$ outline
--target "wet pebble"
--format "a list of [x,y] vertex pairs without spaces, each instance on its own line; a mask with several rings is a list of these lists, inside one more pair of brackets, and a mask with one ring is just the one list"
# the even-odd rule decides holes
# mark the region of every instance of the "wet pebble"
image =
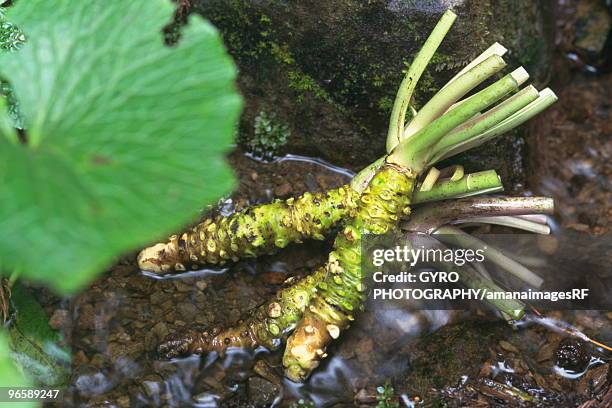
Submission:
[[78,366],[87,364],[89,360],[83,351],[84,350],[80,350],[74,354],[72,360],[73,365]]
[[178,292],[183,293],[187,293],[192,291],[193,289],[193,285],[191,285],[183,281],[179,280],[174,280],[173,282],[175,287]]
[[120,397],[116,400],[117,405],[121,408],[128,408],[132,405],[130,405],[130,400],[129,396],[125,395]]
[[165,300],[166,296],[163,292],[159,291],[155,291],[157,292],[152,293],[149,298],[150,299],[150,303],[155,305],[160,304]]
[[94,367],[88,366],[81,366],[74,382],[76,388],[80,394],[88,396],[100,394],[109,390],[113,387],[113,382]]
[[536,360],[541,363],[545,361],[552,360],[555,354],[555,346],[547,341],[539,350],[536,356]]
[[94,354],[94,355],[91,359],[91,363],[94,367],[101,368],[104,364],[104,357],[100,354]]
[[588,367],[591,357],[584,343],[572,338],[567,338],[561,342],[556,352],[556,364],[560,367],[572,372],[579,373],[583,371]]
[[193,303],[187,302],[181,302],[177,307],[177,309],[183,320],[188,321],[193,321],[198,311],[196,307]]
[[504,351],[520,354],[519,350],[512,344],[510,342],[503,340],[502,339],[499,343],[500,348],[504,350]]
[[93,330],[95,327],[95,314],[94,307],[90,304],[83,304],[78,310],[78,318],[77,323],[80,328],[86,330]]
[[50,327],[56,330],[63,328],[68,326],[70,322],[70,319],[68,310],[62,309],[56,309],[53,314],[49,320]]
[[208,284],[205,280],[198,280],[195,284],[198,290],[203,291],[207,288]]
[[145,346],[146,350],[151,351],[155,349],[161,340],[162,340],[168,335],[169,331],[165,323],[159,322],[149,331],[146,332],[145,337]]
[[268,406],[273,403],[280,391],[279,387],[273,383],[261,377],[250,377],[248,381],[248,393],[250,401],[256,406]]
[[293,190],[292,186],[289,183],[285,182],[275,187],[274,192],[275,196],[280,197],[284,197],[290,194]]
[[142,390],[145,395],[151,399],[155,399],[163,390],[163,382],[159,376],[155,375],[149,375],[144,377],[141,385]]

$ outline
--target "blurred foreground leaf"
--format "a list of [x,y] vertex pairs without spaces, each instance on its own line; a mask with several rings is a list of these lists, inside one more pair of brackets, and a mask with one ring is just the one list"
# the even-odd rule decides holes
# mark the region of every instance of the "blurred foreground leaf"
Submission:
[[223,157],[229,147],[241,104],[234,87],[235,68],[224,50],[217,31],[203,19],[193,18],[184,33],[182,42],[175,48],[163,47],[161,29],[170,19],[174,8],[167,0],[126,1],[29,0],[19,2],[8,10],[7,17],[23,31],[27,40],[18,52],[0,54],[0,76],[10,82],[21,110],[27,143],[19,143],[10,131],[0,135],[0,264],[5,271],[18,270],[22,277],[45,282],[60,291],[72,291],[84,285],[119,255],[157,239],[191,221],[205,204],[212,202],[231,188],[233,179]]
[[0,330],[0,384],[5,387],[23,387],[32,385],[30,381],[25,378],[15,365],[12,359],[8,342],[7,334],[4,330]]

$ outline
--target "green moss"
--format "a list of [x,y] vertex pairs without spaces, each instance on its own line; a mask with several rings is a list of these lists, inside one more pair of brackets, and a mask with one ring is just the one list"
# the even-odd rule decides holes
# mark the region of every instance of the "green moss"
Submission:
[[287,142],[290,135],[290,131],[288,125],[278,119],[275,113],[268,114],[266,111],[261,111],[255,118],[253,136],[246,143],[248,150],[256,157],[266,160],[272,159]]
[[311,93],[318,99],[334,104],[332,99],[325,89],[324,89],[310,76],[299,70],[292,70],[288,72],[289,83],[289,87],[297,91],[298,91],[297,101],[301,103],[306,93]]
[[260,22],[264,24],[270,24],[272,23],[272,19],[268,16],[264,14],[261,14],[260,18]]
[[398,408],[399,406],[398,398],[395,395],[394,389],[388,381],[384,385],[377,387],[377,394],[376,398],[378,402],[375,408]]
[[279,63],[287,65],[291,65],[295,63],[295,61],[287,45],[286,44],[280,45],[275,42],[271,42],[267,45],[263,43],[263,46],[269,46],[270,53],[275,59]]
[[300,399],[297,401],[292,403],[289,407],[290,408],[314,408],[315,404],[311,401],[306,399]]
[[378,101],[378,109],[384,113],[390,113],[392,109],[393,105],[394,101],[393,103],[393,99],[387,96],[382,96]]

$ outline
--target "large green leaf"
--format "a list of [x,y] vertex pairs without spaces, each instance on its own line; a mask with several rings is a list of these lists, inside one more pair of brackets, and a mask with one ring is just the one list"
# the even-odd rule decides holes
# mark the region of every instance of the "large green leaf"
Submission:
[[29,0],[18,2],[7,15],[25,34],[27,41],[18,52],[0,55],[0,76],[10,81],[20,105],[27,134],[27,144],[14,143],[14,138],[0,136],[0,268],[20,270],[21,276],[48,282],[58,290],[73,290],[83,285],[121,253],[159,238],[193,219],[200,208],[229,190],[234,182],[223,155],[229,147],[241,103],[233,84],[235,68],[224,50],[217,31],[204,20],[192,18],[180,44],[174,48],[163,47],[160,28],[172,18],[172,4],[166,0],[110,0],[100,1],[64,0]]

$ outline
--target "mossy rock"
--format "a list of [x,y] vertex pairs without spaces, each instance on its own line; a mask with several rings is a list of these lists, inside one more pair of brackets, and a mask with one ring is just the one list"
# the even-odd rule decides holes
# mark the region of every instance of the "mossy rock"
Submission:
[[[239,85],[246,100],[240,131],[243,145],[254,135],[254,119],[263,111],[273,114],[289,126],[290,136],[282,151],[318,156],[337,164],[358,168],[383,154],[389,113],[398,86],[407,67],[449,2],[402,0],[306,0],[298,1],[262,0],[190,0],[190,11],[198,13],[211,20],[220,30],[230,52],[236,60],[240,70]],[[495,41],[504,44],[510,51],[506,58],[511,67],[523,64],[538,84],[547,80],[551,40],[551,13],[545,9],[547,2],[531,2],[515,0],[456,0],[451,3],[459,17],[419,84],[416,97],[416,107],[421,105],[459,69]],[[515,149],[515,143],[502,142],[500,147],[480,154],[496,153],[502,156],[492,164],[512,179],[512,184],[522,181],[521,149]]]

